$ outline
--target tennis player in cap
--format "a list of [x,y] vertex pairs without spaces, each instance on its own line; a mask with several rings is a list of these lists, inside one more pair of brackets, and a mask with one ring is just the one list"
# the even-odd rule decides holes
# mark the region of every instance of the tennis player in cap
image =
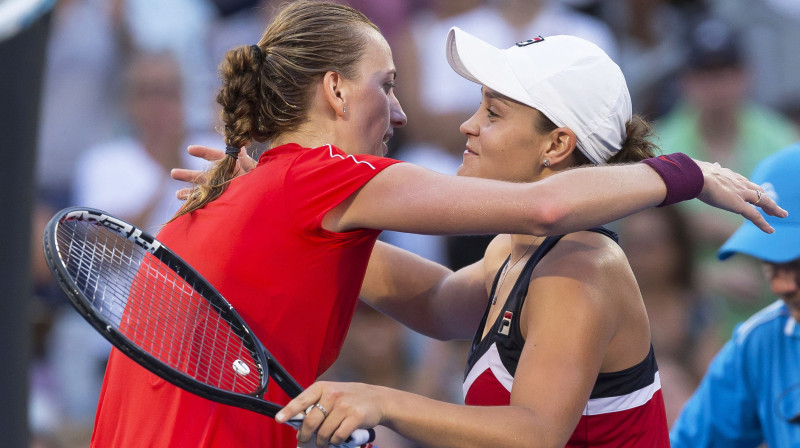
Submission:
[[698,389],[684,407],[671,432],[671,446],[679,448],[719,448],[755,447],[765,442],[770,447],[800,446],[800,317],[800,144],[795,144],[763,160],[755,169],[751,180],[760,184],[764,191],[791,215],[781,221],[766,216],[776,230],[768,236],[746,221],[724,244],[718,252],[719,258],[724,260],[736,254],[752,257],[761,261],[766,280],[778,300],[736,327],[732,336],[712,362]]
[[[330,440],[338,444],[353,428],[384,425],[425,447],[669,447],[668,430],[656,358],[651,344],[648,317],[635,279],[613,231],[599,227],[562,235],[543,237],[505,233],[492,240],[482,260],[440,280],[423,301],[370,296],[372,281],[368,271],[361,297],[414,329],[442,339],[474,337],[463,381],[464,406],[436,401],[417,395],[375,385],[317,382],[285,408],[282,420],[316,403],[324,407],[328,414],[310,413],[298,438],[323,446]],[[539,181],[576,167],[644,160],[655,155],[648,123],[632,113],[630,96],[621,69],[595,44],[573,36],[536,37],[501,50],[455,27],[447,38],[447,59],[458,74],[482,86],[480,109],[460,127],[468,142],[458,175],[516,182]],[[405,304],[405,312],[395,302]]]

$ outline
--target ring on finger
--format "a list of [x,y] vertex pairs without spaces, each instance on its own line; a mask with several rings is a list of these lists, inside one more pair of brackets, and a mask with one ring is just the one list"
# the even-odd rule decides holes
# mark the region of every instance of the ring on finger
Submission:
[[762,198],[763,194],[764,193],[760,190],[756,190],[757,196],[757,200],[752,204],[754,205],[758,204]]
[[319,403],[315,403],[315,404],[311,406],[307,409],[305,413],[308,414],[312,409],[316,408],[322,413],[325,418],[327,418],[328,414],[327,410]]

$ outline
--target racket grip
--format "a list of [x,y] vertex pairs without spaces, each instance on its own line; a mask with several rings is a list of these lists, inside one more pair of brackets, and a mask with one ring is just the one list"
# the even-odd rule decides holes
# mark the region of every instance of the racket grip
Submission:
[[[339,445],[328,444],[330,447],[337,448],[357,448],[361,446],[374,441],[375,439],[375,430],[371,428],[369,429],[356,429],[345,442]],[[301,413],[286,422],[286,424],[291,426],[298,430],[299,430],[305,417],[305,415]]]
[[374,441],[375,439],[375,433],[374,429],[359,429],[355,430],[344,444],[337,446],[343,448],[353,448],[361,446]]

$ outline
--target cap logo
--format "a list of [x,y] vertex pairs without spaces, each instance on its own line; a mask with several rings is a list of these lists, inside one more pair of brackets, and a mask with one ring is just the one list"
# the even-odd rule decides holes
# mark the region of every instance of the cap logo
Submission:
[[539,36],[534,38],[523,41],[516,43],[516,46],[521,47],[527,46],[536,43],[544,41],[544,38],[541,36]]

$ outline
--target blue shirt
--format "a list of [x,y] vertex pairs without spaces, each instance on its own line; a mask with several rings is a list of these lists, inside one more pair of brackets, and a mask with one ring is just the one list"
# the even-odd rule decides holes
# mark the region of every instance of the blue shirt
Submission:
[[681,412],[670,433],[672,448],[735,447],[756,447],[765,440],[770,447],[800,447],[800,424],[792,424],[787,420],[800,414],[800,326],[780,299],[736,327],[732,337],[715,357],[700,385]]

